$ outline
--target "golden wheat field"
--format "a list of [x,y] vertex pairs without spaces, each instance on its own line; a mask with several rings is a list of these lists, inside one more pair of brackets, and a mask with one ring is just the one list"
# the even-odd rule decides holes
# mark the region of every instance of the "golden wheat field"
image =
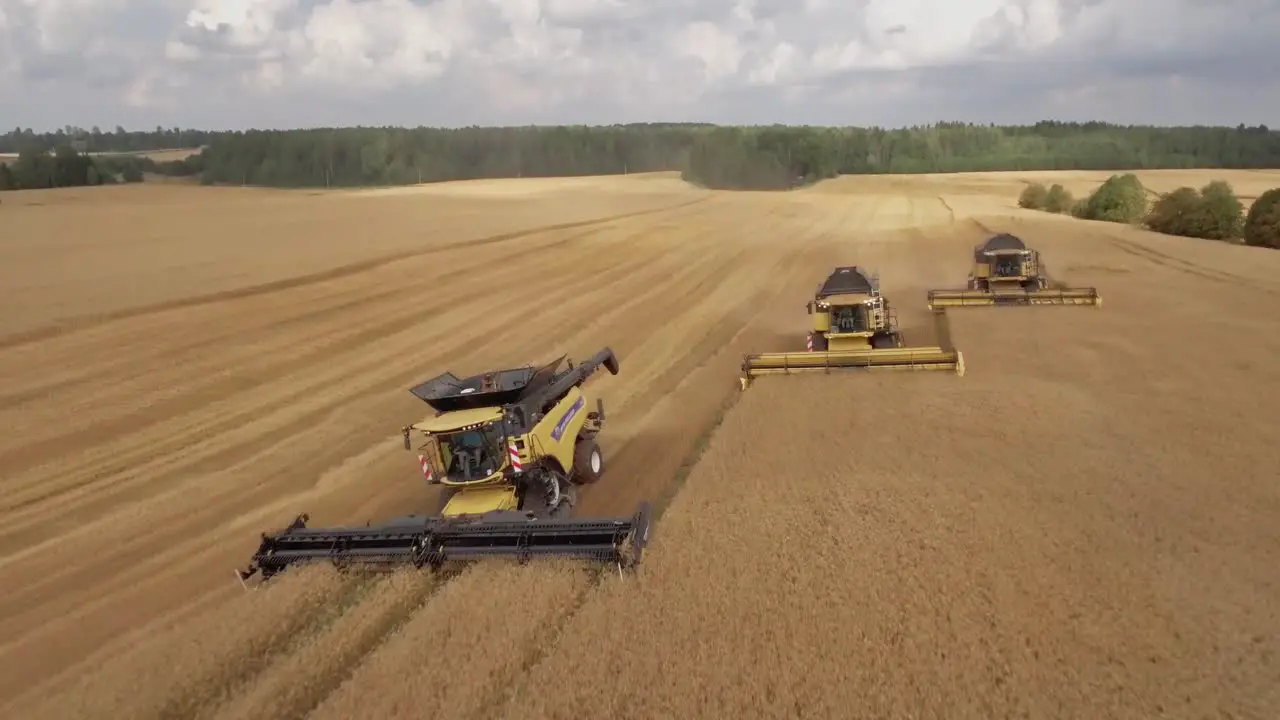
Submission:
[[[671,175],[473,182],[357,192],[130,186],[5,194],[0,213],[0,513],[0,716],[19,718],[998,718],[1278,718],[1280,702],[1280,254],[1017,210],[1022,183],[1050,174],[842,178],[786,194],[697,191]],[[664,507],[643,566],[627,577],[569,562],[479,563],[448,579],[410,572],[368,577],[309,567],[246,593],[233,575],[269,531],[307,510],[314,526],[428,512],[434,501],[398,431],[427,412],[406,388],[446,369],[460,374],[590,354],[609,345],[622,368],[587,384],[610,412],[601,441],[610,470],[583,494],[579,515],[628,515],[642,498]],[[995,231],[1014,231],[1039,250],[1057,280],[1099,288],[1104,306],[949,310],[951,339],[965,355],[967,372],[768,376],[741,393],[736,379],[744,352],[803,349],[812,290],[836,264],[875,268],[911,344],[936,343],[926,290],[964,285],[972,246]],[[1139,173],[1153,189],[1226,178],[1246,197],[1280,184],[1280,172]],[[1105,178],[1061,175],[1078,194]]]

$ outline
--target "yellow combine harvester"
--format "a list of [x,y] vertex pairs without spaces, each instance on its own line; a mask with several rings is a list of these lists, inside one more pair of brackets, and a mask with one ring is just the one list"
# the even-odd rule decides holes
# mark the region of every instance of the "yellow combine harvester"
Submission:
[[[871,370],[894,369],[917,370],[949,370],[964,375],[963,355],[952,347],[905,347],[901,332],[897,328],[896,316],[887,299],[881,295],[878,279],[856,265],[836,268],[818,288],[813,299],[806,307],[813,320],[813,330],[807,338],[807,350],[802,352],[776,352],[747,355],[742,366],[741,386],[744,391],[754,378],[765,375],[842,370]],[[942,337],[949,337],[944,328],[945,316],[942,311],[935,311]]]
[[1102,301],[1095,288],[1078,288],[1048,289],[1049,282],[1037,251],[1026,247],[1021,239],[1006,232],[994,236],[974,249],[974,264],[970,274],[967,289],[931,290],[927,296],[930,310],[951,307],[1007,305],[1077,305],[1100,306]]
[[570,556],[628,567],[637,566],[649,536],[650,514],[649,503],[641,503],[632,517],[570,519],[578,486],[598,482],[605,470],[597,439],[605,420],[602,400],[590,412],[581,386],[601,367],[616,375],[620,368],[612,349],[605,348],[582,363],[561,368],[564,356],[548,364],[484,372],[461,379],[448,371],[409,390],[434,410],[428,417],[402,429],[405,450],[412,449],[417,436],[418,463],[429,484],[442,488],[435,515],[405,516],[380,525],[330,528],[308,528],[306,514],[275,535],[264,534],[249,568],[237,572],[242,582],[259,573],[264,580],[294,565],[327,560],[342,567],[389,569],[405,565],[438,569],[448,561],[500,557]]

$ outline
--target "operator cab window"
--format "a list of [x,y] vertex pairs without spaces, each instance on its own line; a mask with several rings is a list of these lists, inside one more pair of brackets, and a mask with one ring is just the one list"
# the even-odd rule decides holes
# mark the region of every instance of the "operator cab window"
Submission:
[[857,306],[843,306],[836,308],[835,317],[836,328],[840,332],[859,332],[864,330],[866,325],[866,307],[859,305]]
[[997,260],[996,273],[1000,276],[1009,277],[1020,275],[1021,261],[1019,257],[1004,257]]
[[480,430],[471,430],[453,433],[447,436],[442,444],[442,451],[449,478],[461,480],[477,480],[488,476],[497,471],[501,455],[496,428],[491,427]]

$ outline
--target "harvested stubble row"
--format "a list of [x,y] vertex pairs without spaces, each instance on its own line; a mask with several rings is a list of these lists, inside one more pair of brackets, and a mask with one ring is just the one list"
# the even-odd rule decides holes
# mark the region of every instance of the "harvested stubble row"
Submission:
[[[1258,584],[1266,582],[1266,556],[1226,560],[1234,543],[1257,531],[1264,515],[1174,489],[1163,509],[1131,491],[1149,478],[1112,462],[1112,450],[1129,449],[1136,466],[1158,462],[1162,472],[1196,463],[1192,452],[1165,458],[1137,442],[1166,421],[1160,412],[1133,406],[1099,388],[1064,404],[1061,387],[1047,381],[999,404],[1003,417],[1020,419],[994,431],[986,420],[1003,379],[996,373],[978,373],[962,384],[949,377],[784,378],[755,385],[731,413],[662,522],[640,581],[606,584],[579,612],[572,629],[523,682],[524,691],[505,708],[504,718],[659,717],[868,717],[982,718],[1011,716],[1146,717],[1163,713],[1186,717],[1224,710],[1238,717],[1263,718],[1280,698],[1274,663],[1280,620]],[[1203,525],[1220,524],[1220,536],[1190,548],[1155,530],[1193,507],[1204,514]],[[1172,588],[1196,572],[1207,584]],[[560,678],[575,678],[555,693],[540,692]],[[771,447],[772,453],[742,453],[742,447]],[[1001,448],[1027,448],[1037,453],[1001,453]]]
[[507,689],[556,640],[595,572],[571,561],[548,560],[521,567],[500,561],[471,567],[459,577],[445,584],[420,613],[367,659],[336,692],[309,717],[319,720],[342,720],[355,717],[387,717],[492,718],[495,706],[506,699]]
[[[638,201],[575,190],[483,207],[430,193],[304,196],[184,194],[167,212],[208,219],[200,236],[138,233],[155,191],[137,188],[136,205],[5,211],[7,276],[27,307],[6,315],[0,346],[0,415],[14,431],[0,439],[5,517],[0,542],[0,715],[30,718],[544,717],[1229,717],[1270,720],[1280,716],[1280,496],[1276,493],[1279,378],[1279,254],[1041,216],[1009,217],[1011,192],[961,178],[861,178],[778,195],[695,192],[669,177],[663,191]],[[403,391],[427,370],[489,366],[613,346],[625,369],[596,386],[614,418],[604,446],[612,477],[583,493],[586,513],[629,513],[639,498],[665,498],[735,385],[742,352],[804,347],[804,297],[833,265],[855,263],[879,270],[910,344],[933,344],[924,291],[964,279],[973,246],[994,227],[1030,238],[1064,280],[1103,289],[1106,309],[952,312],[953,339],[967,357],[967,376],[765,377],[743,397],[661,522],[641,576],[627,580],[552,564],[482,566],[441,584],[422,575],[346,580],[325,569],[279,577],[265,592],[242,594],[229,576],[266,520],[306,508],[318,524],[420,511],[431,502],[386,424],[422,410]],[[495,267],[528,322],[480,313],[474,278],[456,267]],[[91,246],[58,247],[62,224],[105,226]],[[83,326],[52,327],[35,309],[80,314]],[[135,298],[137,276],[170,278],[147,286],[164,297]],[[67,275],[66,251],[94,277]],[[141,300],[161,305],[101,318]],[[210,265],[210,248],[238,248]]]

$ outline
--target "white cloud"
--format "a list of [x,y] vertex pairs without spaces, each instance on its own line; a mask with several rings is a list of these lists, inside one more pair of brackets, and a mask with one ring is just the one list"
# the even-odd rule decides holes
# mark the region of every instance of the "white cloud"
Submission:
[[689,24],[680,29],[672,39],[670,47],[672,54],[678,57],[691,57],[700,60],[703,66],[704,76],[708,82],[715,82],[738,75],[745,51],[735,33],[710,22],[698,21]]
[[214,32],[226,30],[233,45],[244,47],[252,47],[260,45],[272,38],[277,31],[277,23],[281,15],[297,6],[296,0],[195,0],[194,5],[186,17],[186,26]]
[[199,49],[191,45],[180,40],[172,39],[165,42],[164,53],[164,57],[169,60],[180,62],[192,61],[197,60],[201,57],[201,53]]
[[[684,119],[749,122],[791,121],[901,124],[951,118],[1015,122],[1057,114],[1158,122],[1272,122],[1280,104],[1269,69],[1280,63],[1272,38],[1280,31],[1280,4],[1264,0],[789,0],[0,0],[0,88],[40,100],[17,107],[16,121],[39,125],[125,121],[210,126],[344,122],[445,124]],[[1140,104],[1134,84],[1153,77],[1169,100],[1156,109]]]
[[93,37],[93,21],[122,8],[124,0],[18,0],[7,4],[19,6],[13,8],[20,22],[11,29],[20,32],[24,31],[36,39],[38,49],[45,51],[64,51],[81,45]]

